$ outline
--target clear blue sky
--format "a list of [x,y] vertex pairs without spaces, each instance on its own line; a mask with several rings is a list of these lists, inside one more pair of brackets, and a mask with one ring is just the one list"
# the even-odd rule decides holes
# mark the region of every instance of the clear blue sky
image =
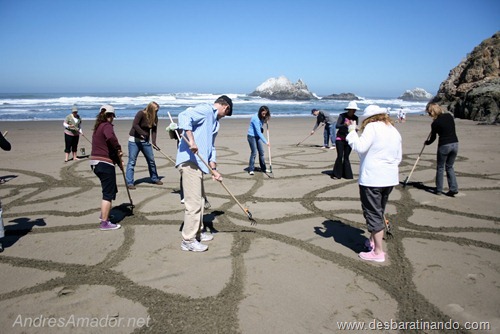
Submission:
[[257,0],[198,1],[190,0],[0,0],[0,92],[120,92],[159,93],[180,92],[220,93],[249,93],[268,78],[284,75],[293,82],[302,79],[312,91],[320,95],[347,92],[369,97],[397,97],[407,89],[419,87],[434,95],[447,74],[482,41],[500,30],[500,0],[343,0],[291,0],[287,1]]

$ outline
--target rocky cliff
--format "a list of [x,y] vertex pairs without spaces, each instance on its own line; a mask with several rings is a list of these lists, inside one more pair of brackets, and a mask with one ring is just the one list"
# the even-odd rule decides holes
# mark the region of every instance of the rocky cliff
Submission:
[[416,88],[412,90],[407,90],[397,99],[400,99],[404,101],[429,101],[433,97],[432,95],[421,88]]
[[432,100],[444,107],[451,112],[458,118],[469,119],[492,124],[496,124],[500,122],[500,66],[499,62],[500,48],[500,32],[496,32],[492,37],[485,40],[474,49],[460,64],[450,71],[448,78],[441,83],[438,93]]
[[300,79],[294,84],[284,76],[280,76],[279,78],[272,78],[268,79],[263,83],[256,88],[255,91],[249,94],[251,96],[257,96],[273,100],[305,100],[318,99],[312,92],[310,92],[306,84]]

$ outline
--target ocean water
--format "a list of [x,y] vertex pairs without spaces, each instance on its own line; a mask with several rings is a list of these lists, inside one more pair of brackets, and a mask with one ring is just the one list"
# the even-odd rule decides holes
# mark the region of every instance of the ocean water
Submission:
[[[154,101],[160,105],[159,118],[168,119],[168,112],[174,117],[187,108],[202,103],[213,103],[220,94],[185,93],[151,94],[125,93],[105,94],[101,93],[95,94],[8,94],[0,93],[0,121],[63,120],[70,112],[73,105],[77,106],[82,119],[95,119],[101,105],[110,104],[114,106],[116,114],[119,119],[133,119],[138,110],[143,109],[149,102]],[[243,94],[227,94],[233,101],[233,118],[249,118],[263,105],[267,105],[270,109],[272,117],[305,117],[311,115],[310,111],[314,108],[326,111],[337,115],[343,112],[349,101],[318,100],[312,101],[276,101],[253,97]],[[406,113],[424,113],[426,102],[410,102],[388,98],[362,98],[357,102],[361,112],[367,105],[374,104],[390,109],[391,114],[396,115],[399,108],[403,107]]]

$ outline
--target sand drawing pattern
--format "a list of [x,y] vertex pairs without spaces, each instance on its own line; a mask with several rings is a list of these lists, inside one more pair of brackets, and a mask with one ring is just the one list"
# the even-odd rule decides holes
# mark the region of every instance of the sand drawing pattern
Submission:
[[[225,169],[225,183],[252,213],[259,225],[253,227],[223,188],[207,178],[207,195],[213,207],[205,212],[206,227],[216,235],[208,252],[201,254],[181,252],[179,230],[183,209],[178,196],[178,175],[170,162],[157,154],[158,173],[166,175],[164,187],[141,183],[132,194],[135,206],[132,216],[126,206],[128,201],[119,170],[117,175],[120,191],[111,214],[124,226],[119,231],[98,232],[97,222],[100,185],[84,159],[61,168],[59,177],[28,170],[0,169],[0,175],[16,175],[14,179],[1,185],[7,248],[0,258],[3,286],[0,290],[0,322],[7,333],[34,332],[44,333],[47,328],[20,328],[12,325],[20,314],[67,317],[71,314],[149,319],[148,325],[137,324],[128,328],[107,328],[108,332],[161,333],[191,332],[222,333],[335,332],[339,321],[417,321],[488,321],[495,326],[499,325],[498,297],[500,264],[499,219],[498,208],[499,174],[474,174],[465,156],[459,156],[457,176],[463,183],[457,198],[431,195],[426,188],[433,185],[435,154],[423,154],[408,186],[395,188],[387,208],[395,237],[385,242],[389,258],[384,264],[365,263],[357,258],[367,234],[360,204],[356,180],[331,180],[328,174],[335,154],[310,145],[283,145],[273,148],[273,179],[260,172],[251,178],[244,170],[247,157],[227,147],[217,148]],[[409,173],[418,154],[413,152],[405,155],[400,171],[402,180]],[[491,203],[474,203],[474,192],[490,193]],[[84,328],[58,328],[59,332],[89,332]],[[135,175],[147,175],[147,167],[138,165]],[[357,176],[358,160],[353,158],[353,170]],[[89,204],[81,199],[90,197],[95,199]],[[464,328],[455,333],[468,333]]]

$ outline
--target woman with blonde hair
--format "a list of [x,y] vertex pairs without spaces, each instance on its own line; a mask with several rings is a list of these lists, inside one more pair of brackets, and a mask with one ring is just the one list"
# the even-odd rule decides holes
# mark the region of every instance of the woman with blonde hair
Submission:
[[458,153],[458,140],[455,129],[454,116],[447,112],[443,112],[442,108],[437,103],[429,103],[426,107],[427,114],[434,119],[431,125],[431,132],[430,137],[425,143],[425,145],[431,145],[439,134],[439,138],[437,150],[437,169],[435,182],[436,184],[435,195],[441,195],[443,191],[443,186],[444,170],[446,169],[447,178],[449,190],[445,195],[453,197],[458,193],[458,186],[453,166]]
[[386,204],[393,189],[399,182],[399,164],[402,159],[402,139],[385,109],[375,105],[369,105],[364,111],[362,124],[360,129],[361,135],[357,135],[355,121],[348,126],[348,134],[346,139],[352,149],[358,153],[360,159],[359,184],[359,190],[363,214],[367,224],[367,228],[371,235],[366,244],[369,251],[359,253],[360,258],[368,261],[385,262],[385,255],[382,244],[385,226],[384,216]]
[[134,170],[139,152],[142,152],[146,160],[152,184],[162,185],[163,183],[158,176],[153,151],[153,146],[157,147],[156,143],[158,120],[159,105],[155,102],[151,102],[142,110],[138,111],[134,119],[132,127],[129,133],[128,148],[128,161],[126,171],[126,177],[127,187],[130,189],[135,189],[134,180]]

